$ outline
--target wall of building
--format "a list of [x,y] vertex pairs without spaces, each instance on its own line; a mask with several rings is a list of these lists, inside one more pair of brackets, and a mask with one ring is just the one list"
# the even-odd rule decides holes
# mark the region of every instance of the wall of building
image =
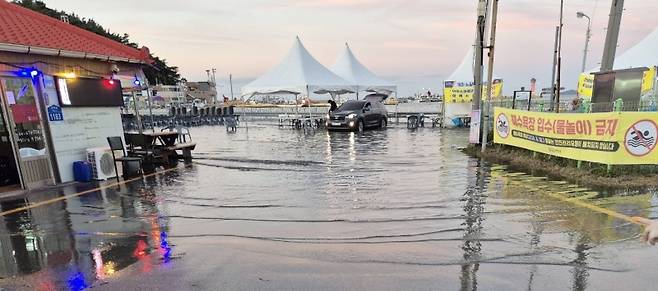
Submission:
[[55,122],[51,122],[51,131],[53,138],[53,144],[60,176],[62,182],[66,182],[73,181],[73,171],[72,166],[74,162],[87,159],[86,150],[90,148],[104,147],[108,147],[107,137],[112,136],[121,136],[123,139],[123,130],[119,108],[63,108],[64,121]]
[[[120,111],[120,107],[62,107],[63,121],[49,121],[54,152],[56,157],[56,162],[60,176],[61,182],[69,182],[74,180],[72,166],[75,161],[84,161],[87,159],[86,154],[86,150],[90,148],[103,147],[108,147],[107,136],[119,136],[123,137],[123,129]],[[45,75],[44,78],[44,98],[47,102],[46,107],[53,105],[59,105],[59,99],[54,84],[53,77]]]
[[[61,182],[68,182],[73,181],[73,162],[86,159],[86,152],[87,148],[108,147],[107,136],[123,136],[123,131],[120,107],[63,107],[62,111],[63,121],[48,121],[52,143],[51,151],[55,153],[55,161]],[[52,105],[60,106],[59,99],[54,80],[54,76],[72,72],[81,77],[96,78],[109,78],[113,76],[113,65],[120,69],[114,77],[120,81],[124,89],[131,86],[135,76],[143,80],[144,75],[139,64],[115,63],[99,60],[36,55],[5,52],[0,52],[0,60],[13,65],[0,64],[0,72],[7,72],[18,71],[17,67],[38,69],[42,74],[44,82],[40,85],[45,109]],[[43,115],[48,116],[45,111]]]
[[195,99],[203,100],[207,104],[215,104],[217,101],[217,91],[214,83],[206,82],[188,82],[186,83],[188,99],[191,101]]

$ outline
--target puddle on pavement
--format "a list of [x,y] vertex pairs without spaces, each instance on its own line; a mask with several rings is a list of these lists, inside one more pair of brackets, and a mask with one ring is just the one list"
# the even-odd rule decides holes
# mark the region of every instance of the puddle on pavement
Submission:
[[[558,279],[574,290],[584,290],[596,282],[592,274],[623,273],[631,277],[638,266],[617,257],[626,248],[638,250],[639,226],[554,198],[576,199],[631,216],[658,217],[656,199],[650,194],[608,197],[590,189],[508,170],[503,166],[482,164],[457,150],[468,141],[464,131],[422,129],[417,131],[396,128],[359,134],[318,132],[311,134],[268,127],[257,127],[230,135],[225,134],[223,128],[194,128],[192,134],[198,144],[194,166],[132,183],[66,199],[5,216],[0,223],[0,286],[7,289],[46,290],[54,288],[78,290],[101,285],[126,268],[137,274],[144,274],[186,263],[186,254],[194,254],[198,245],[222,245],[252,252],[312,260],[320,265],[328,263],[428,267],[456,266],[460,270],[452,275],[439,276],[436,280],[452,280],[464,290],[475,290],[479,280],[495,284],[542,288],[542,282]],[[32,194],[27,199],[0,202],[3,211],[90,189],[89,184]],[[640,266],[651,265],[658,257],[654,251],[646,250],[647,261],[640,261]],[[500,266],[504,269],[490,270],[487,266]]]

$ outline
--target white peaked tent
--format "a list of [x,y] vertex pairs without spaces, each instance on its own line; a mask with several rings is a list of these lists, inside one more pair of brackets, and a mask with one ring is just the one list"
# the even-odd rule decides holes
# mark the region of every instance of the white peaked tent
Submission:
[[[474,48],[471,46],[460,64],[445,81],[449,81],[461,83],[472,83],[474,79],[473,71],[474,67]],[[443,121],[443,126],[448,127],[453,127],[458,125],[453,120],[454,118],[459,117],[468,116],[471,111],[472,103],[448,103],[444,102],[442,107]],[[444,96],[444,100],[449,97]]]
[[474,72],[473,74],[474,66],[474,49],[471,45],[468,51],[460,64],[446,80],[447,81],[465,82],[469,81],[472,82],[474,78]]
[[[453,72],[445,81],[468,82],[474,82],[474,77],[475,55],[474,46],[470,46],[465,56],[460,64]],[[487,76],[486,76],[488,64],[487,66],[486,62],[483,66],[483,82],[486,83]],[[495,73],[493,79],[499,79]]]
[[[475,58],[475,53],[474,46],[470,46],[466,54],[459,65],[448,78],[443,81],[452,81],[457,82],[468,83],[472,86],[474,82]],[[488,81],[487,70],[489,65],[485,63],[483,66],[483,85],[486,86]],[[501,80],[501,78],[494,73],[493,80]]]
[[380,78],[377,76],[366,67],[355,57],[348,44],[346,42],[344,51],[338,58],[331,68],[332,72],[346,80],[355,87],[357,98],[360,91],[374,92],[388,94],[397,91],[397,86],[393,83]]
[[[656,29],[634,46],[615,58],[614,67],[615,70],[620,69],[624,69],[653,66],[658,65],[658,27]],[[600,70],[600,66],[589,71],[591,72],[595,72]]]
[[300,94],[308,96],[312,93],[327,94],[340,94],[349,93],[354,91],[353,86],[347,81],[333,73],[328,69],[317,61],[305,48],[297,36],[292,47],[285,58],[276,66],[260,77],[242,88],[242,95],[250,97],[254,95],[263,94],[270,94],[285,93],[297,95]]

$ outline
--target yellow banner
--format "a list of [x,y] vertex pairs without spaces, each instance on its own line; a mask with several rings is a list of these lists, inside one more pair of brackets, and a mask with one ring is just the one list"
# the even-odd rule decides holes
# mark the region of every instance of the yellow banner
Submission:
[[643,73],[643,76],[641,88],[641,97],[652,95],[653,91],[654,83],[655,78],[656,80],[656,67],[653,66]]
[[522,111],[496,107],[494,118],[494,142],[498,144],[504,144],[565,158],[608,164],[658,164],[658,151],[655,150],[658,136],[658,112],[619,112],[597,113],[564,113],[560,114]]
[[581,73],[579,77],[577,91],[577,95],[582,98],[590,101],[593,94],[593,91],[594,75],[586,73]]
[[[579,97],[590,101],[593,94],[594,75],[587,73],[581,73],[579,76],[577,91]],[[647,69],[643,74],[641,89],[641,95],[642,99],[647,98],[652,96],[656,78],[656,66],[652,66]]]
[[[469,103],[473,102],[474,86],[473,82],[464,82],[444,81],[444,99],[445,103]],[[493,81],[492,94],[492,98],[496,99],[502,97],[502,89],[503,83],[501,79],[496,79]],[[486,99],[487,92],[488,86],[484,85],[482,89],[482,93],[483,99]]]

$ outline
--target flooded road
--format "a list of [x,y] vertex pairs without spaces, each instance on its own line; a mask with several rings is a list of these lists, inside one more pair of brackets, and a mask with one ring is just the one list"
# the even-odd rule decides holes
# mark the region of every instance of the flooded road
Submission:
[[640,226],[568,202],[570,198],[632,216],[658,217],[658,201],[650,192],[631,195],[609,195],[581,187],[513,171],[501,166],[486,164],[462,154],[458,148],[467,144],[467,132],[426,128],[411,132],[401,126],[362,134],[291,131],[263,123],[250,123],[248,131],[241,127],[236,134],[227,134],[223,127],[194,128],[191,135],[198,144],[193,165],[118,186],[95,190],[96,185],[76,185],[32,194],[25,199],[1,201],[2,212],[42,201],[35,207],[4,216],[0,222],[0,286],[6,290],[129,290],[133,289],[198,290],[633,290],[653,290],[658,249],[639,243]]

